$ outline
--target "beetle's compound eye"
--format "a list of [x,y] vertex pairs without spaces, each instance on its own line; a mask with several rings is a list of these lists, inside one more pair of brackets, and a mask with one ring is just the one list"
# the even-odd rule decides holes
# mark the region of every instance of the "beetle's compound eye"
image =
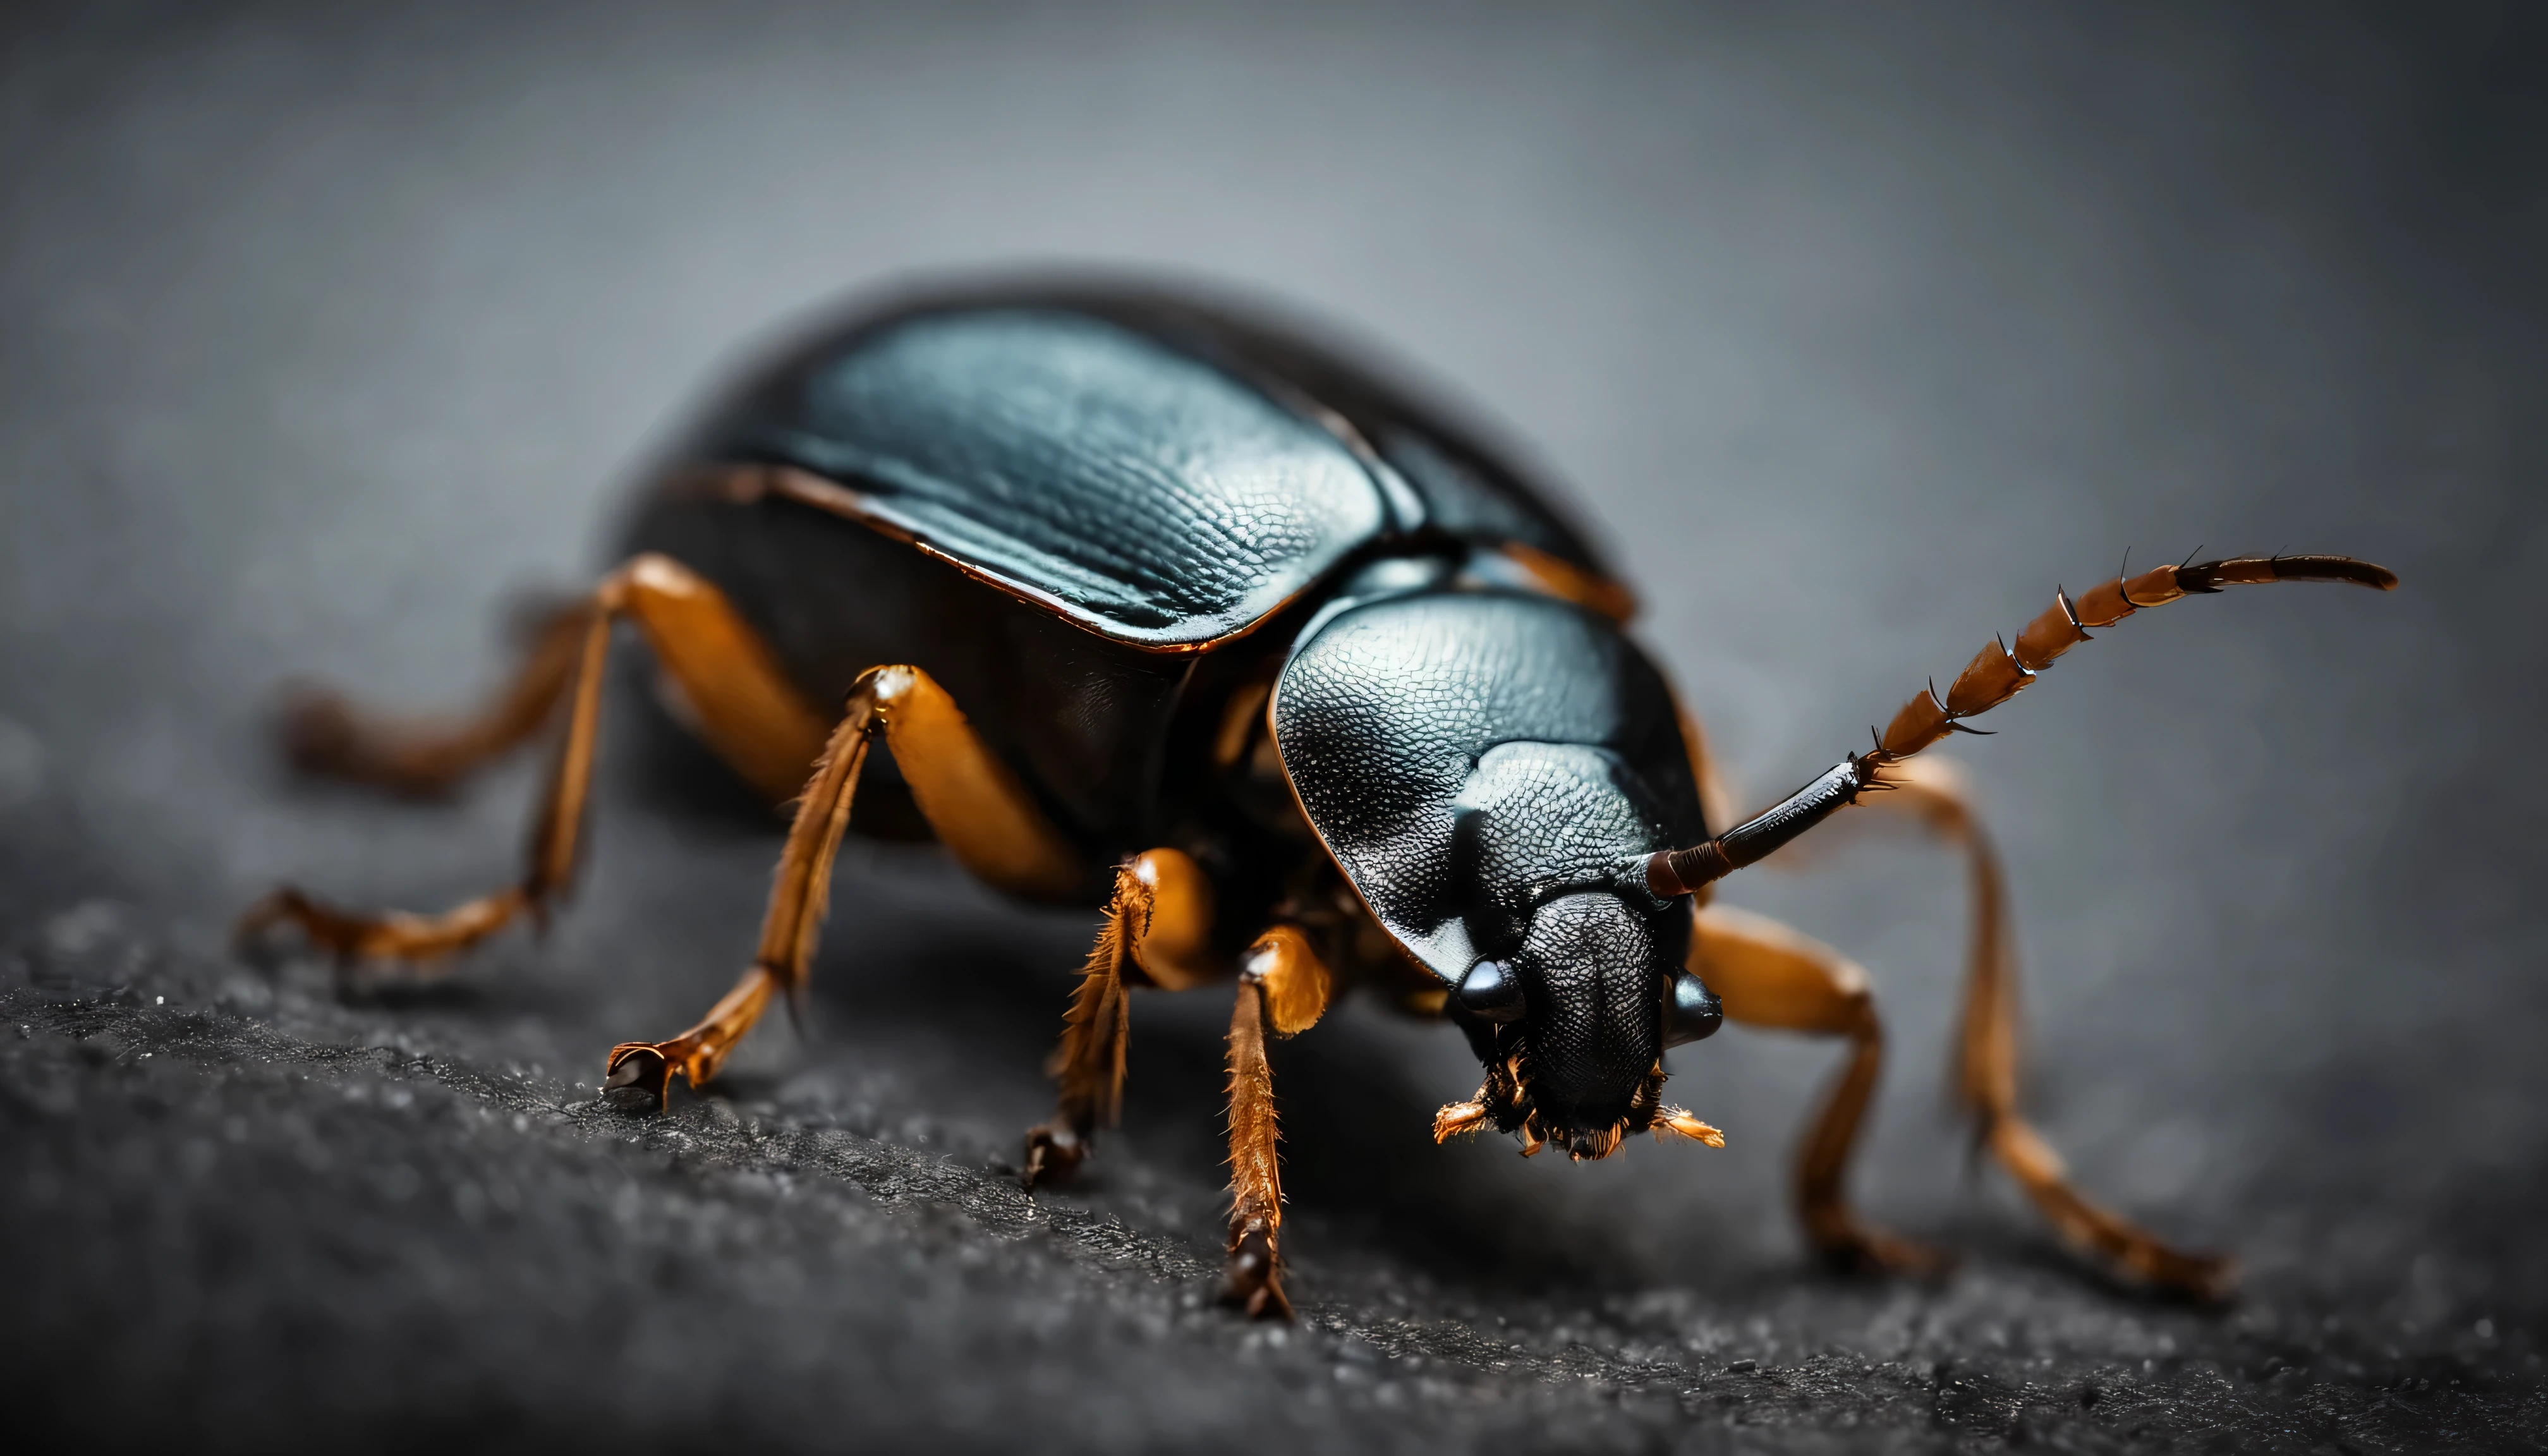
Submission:
[[1495,1022],[1517,1021],[1524,1013],[1524,995],[1519,981],[1505,961],[1480,960],[1465,976],[1457,991],[1463,1007],[1478,1018]]
[[1672,975],[1665,1007],[1664,1044],[1668,1047],[1705,1039],[1714,1034],[1724,1022],[1721,1001],[1694,975],[1684,971]]

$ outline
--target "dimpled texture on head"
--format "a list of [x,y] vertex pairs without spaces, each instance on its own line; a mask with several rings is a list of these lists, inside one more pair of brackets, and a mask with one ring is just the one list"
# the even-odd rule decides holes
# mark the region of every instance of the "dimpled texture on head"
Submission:
[[1669,814],[1616,752],[1587,745],[1511,741],[1487,750],[1455,798],[1455,872],[1464,882],[1473,947],[1483,955],[1509,955],[1537,904],[1565,890],[1602,882],[1621,858],[1660,838]]
[[1608,1125],[1623,1116],[1660,1052],[1660,970],[1647,920],[1612,894],[1587,893],[1561,897],[1539,908],[1515,962],[1528,1002],[1529,1089],[1549,1128],[1588,1130]]

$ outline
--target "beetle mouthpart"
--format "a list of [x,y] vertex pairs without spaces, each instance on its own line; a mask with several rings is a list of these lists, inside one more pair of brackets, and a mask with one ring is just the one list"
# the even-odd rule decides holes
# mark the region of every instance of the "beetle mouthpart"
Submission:
[[1568,1148],[1570,1158],[1577,1162],[1606,1158],[1618,1149],[1624,1138],[1624,1122],[1601,1130],[1577,1132],[1571,1139]]
[[1474,1135],[1484,1130],[1491,1121],[1491,1113],[1482,1100],[1446,1105],[1437,1112],[1433,1125],[1433,1138],[1437,1144],[1457,1136]]
[[645,1114],[660,1112],[666,1104],[672,1067],[667,1058],[651,1045],[635,1044],[615,1048],[600,1092],[603,1102],[624,1113]]
[[[1533,1114],[1517,1131],[1521,1141],[1520,1156],[1531,1157],[1548,1147],[1559,1147],[1575,1162],[1597,1160],[1610,1156],[1622,1145],[1627,1130],[1624,1119],[1605,1128],[1590,1130],[1548,1129],[1543,1127],[1537,1114]],[[1458,1109],[1445,1108],[1445,1116]]]
[[1542,1135],[1535,1116],[1523,1124],[1517,1133],[1521,1142],[1519,1155],[1525,1158],[1537,1155],[1547,1144],[1547,1140]]
[[1681,1108],[1665,1106],[1660,1108],[1650,1131],[1658,1141],[1669,1141],[1676,1138],[1695,1141],[1713,1148],[1721,1148],[1726,1144],[1723,1133]]

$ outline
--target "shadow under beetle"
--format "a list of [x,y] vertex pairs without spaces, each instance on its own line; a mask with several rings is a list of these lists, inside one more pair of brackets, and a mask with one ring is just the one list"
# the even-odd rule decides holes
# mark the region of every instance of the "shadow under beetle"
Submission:
[[1873,744],[1754,819],[1733,823],[1697,723],[1624,630],[1633,598],[1540,490],[1435,410],[1276,324],[1164,291],[1083,285],[956,291],[871,310],[777,359],[713,414],[639,501],[620,566],[542,627],[511,684],[472,717],[431,725],[388,721],[310,691],[286,710],[286,746],[303,769],[411,790],[438,788],[566,720],[520,882],[439,915],[354,915],[281,888],[248,913],[245,932],[288,921],[341,960],[431,961],[546,906],[568,886],[585,812],[612,624],[632,620],[655,654],[669,706],[747,781],[794,813],[752,968],[692,1029],[610,1051],[603,1094],[628,1111],[660,1109],[675,1074],[702,1085],[776,995],[801,998],[842,834],[916,815],[974,875],[1026,899],[1107,906],[1054,1057],[1059,1105],[1026,1139],[1029,1184],[1067,1175],[1120,1106],[1131,990],[1237,982],[1228,1048],[1228,1297],[1252,1315],[1284,1317],[1276,1126],[1264,1038],[1302,1033],[1349,988],[1460,1029],[1485,1067],[1480,1090],[1436,1116],[1436,1139],[1490,1129],[1590,1160],[1640,1133],[1721,1146],[1718,1130],[1663,1100],[1664,1052],[1732,1021],[1848,1039],[1852,1055],[1806,1136],[1795,1174],[1798,1211],[1812,1244],[1840,1262],[1918,1270],[1937,1256],[1862,1221],[1842,1194],[1847,1161],[1881,1061],[1881,1032],[1863,969],[1780,924],[1708,903],[1710,885],[1852,803],[1908,812],[1967,857],[1978,910],[1955,1074],[1979,1139],[2068,1239],[2154,1286],[2208,1296],[2227,1288],[2227,1261],[2174,1249],[2081,1196],[2017,1108],[2014,972],[1998,865],[1952,766],[1914,756],[2020,689],[2091,629],[2192,592],[2295,579],[2394,588],[2390,572],[2343,557],[2250,557],[2154,570],[2056,600],[2007,644],[1985,646],[1945,692],[1914,695]]

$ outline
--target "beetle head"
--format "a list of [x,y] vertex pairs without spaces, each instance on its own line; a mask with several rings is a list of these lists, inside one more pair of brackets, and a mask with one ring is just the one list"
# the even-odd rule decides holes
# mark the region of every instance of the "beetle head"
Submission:
[[1605,1156],[1628,1135],[1651,1127],[1660,1104],[1663,1047],[1710,1034],[1721,1017],[1713,996],[1682,967],[1690,935],[1686,903],[1655,896],[1638,875],[1619,872],[1654,841],[1659,817],[1633,773],[1605,749],[1574,744],[1506,743],[1484,754],[1457,800],[1454,872],[1460,878],[1470,944],[1480,954],[1452,994],[1453,1014],[1468,1028],[1489,1073],[1478,1110],[1501,1131],[1521,1133],[1527,1150],[1551,1142],[1579,1159]]

